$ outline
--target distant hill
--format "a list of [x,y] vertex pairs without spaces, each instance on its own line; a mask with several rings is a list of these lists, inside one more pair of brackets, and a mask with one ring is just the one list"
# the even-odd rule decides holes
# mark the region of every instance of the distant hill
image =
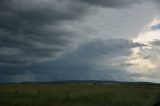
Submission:
[[156,85],[154,84],[159,85],[158,83],[146,82],[130,82],[116,81],[112,81],[98,80],[67,80],[65,81],[57,81],[43,82],[23,82],[23,84],[32,84],[30,83],[35,84],[126,84],[129,85],[127,84],[132,85]]
[[14,83],[0,83],[1,85],[14,84],[120,84],[135,85],[160,85],[159,83],[145,82],[129,82],[117,81],[113,81],[99,80],[66,80],[64,81],[56,81],[42,82],[28,82]]

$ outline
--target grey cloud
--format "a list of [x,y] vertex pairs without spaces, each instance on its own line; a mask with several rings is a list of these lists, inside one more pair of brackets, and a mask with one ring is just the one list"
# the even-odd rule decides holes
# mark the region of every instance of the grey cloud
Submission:
[[[90,6],[101,6],[113,8],[120,8],[130,6],[135,3],[139,3],[138,0],[85,0],[0,0],[0,81],[4,82],[7,81],[27,81],[27,77],[30,82],[30,78],[34,81],[40,81],[40,79],[47,81],[50,80],[59,80],[82,79],[97,79],[118,80],[131,79],[128,77],[135,75],[126,72],[124,68],[126,64],[121,67],[114,67],[108,64],[107,68],[103,69],[98,69],[95,63],[97,58],[101,59],[103,55],[106,55],[107,63],[112,63],[111,58],[116,60],[116,57],[126,56],[130,53],[130,49],[138,46],[144,46],[144,45],[132,42],[127,40],[121,39],[96,40],[94,41],[88,42],[88,39],[83,45],[79,45],[78,49],[72,52],[64,53],[64,52],[72,47],[69,46],[74,45],[77,35],[74,33],[61,27],[64,21],[68,21],[72,22],[72,20],[79,19],[87,12]],[[61,57],[62,53],[64,55]]]
[[100,0],[102,1],[94,0],[57,0],[4,0],[0,0],[0,18],[1,16],[0,23],[0,51],[1,49],[0,58],[0,64],[18,64],[20,63],[25,64],[40,63],[46,61],[54,60],[62,54],[63,54],[66,49],[69,48],[69,45],[74,45],[72,41],[74,41],[74,37],[77,37],[76,34],[59,27],[58,26],[67,20],[71,21],[80,17],[84,15],[88,9],[88,7],[85,3],[97,5],[115,6],[121,6],[125,5],[132,4],[133,0],[129,1],[124,0],[120,1],[112,0],[113,1],[105,0]]
[[[109,55],[107,56],[113,55],[111,56],[119,55],[117,56],[122,55],[128,55],[124,53],[128,53],[129,52],[131,48],[145,46],[145,45],[137,43],[134,43],[131,41],[123,39],[109,39],[107,40],[98,40],[92,41],[88,43],[81,47],[84,49],[79,49],[79,52],[78,53],[84,52],[83,50],[86,50],[84,51],[88,53],[91,54],[86,56],[87,57],[94,57],[104,55]],[[85,53],[84,54],[82,53],[85,57]]]
[[34,33],[26,34],[24,31],[24,34],[20,34],[16,33],[14,34],[4,35],[0,36],[0,51],[1,49],[0,57],[1,63],[8,63],[12,64],[23,63],[38,63],[46,60],[51,59],[51,60],[55,58],[64,51],[65,47],[71,43],[69,40],[65,39],[65,37],[71,37],[72,36],[69,32],[67,36],[64,36],[68,33],[66,32],[47,32],[47,34],[43,33],[45,32],[38,31],[39,34],[32,34]]
[[133,5],[134,4],[141,3],[141,1],[139,0],[81,0],[81,1],[91,5],[104,6],[106,7],[117,8],[127,7]]
[[160,0],[153,0],[156,2],[160,2]]
[[0,23],[0,51],[1,49],[0,58],[0,64],[20,64],[18,63],[27,64],[38,63],[46,61],[55,59],[56,58],[61,54],[63,54],[64,50],[72,43],[72,39],[69,39],[72,37],[74,40],[74,34],[62,28],[56,28],[62,21],[69,20],[77,19],[80,16],[85,12],[85,8],[81,3],[78,5],[74,2],[70,0],[15,0],[1,0],[0,3],[0,18],[1,16]]
[[[17,21],[22,23],[21,24],[33,23],[38,24],[46,24],[56,22],[61,20],[72,19],[79,16],[80,14],[84,12],[84,8],[81,4],[77,5],[73,1],[69,0],[32,0],[2,0],[0,3],[1,15],[6,15],[0,18],[7,20],[6,19]],[[9,16],[11,17],[8,17]]]
[[[74,76],[78,77],[76,76],[78,75],[71,75],[73,74],[80,73],[78,74],[79,78],[88,79],[110,80],[123,80],[121,81],[128,80],[133,80],[132,77],[136,77],[137,75],[129,73],[126,71],[126,67],[128,67],[128,64],[126,64],[124,59],[120,60],[117,61],[117,58],[125,56],[129,56],[131,51],[130,50],[135,47],[140,47],[145,46],[142,44],[134,43],[131,41],[123,39],[114,39],[102,40],[96,39],[96,40],[86,43],[85,44],[80,46],[78,50],[72,53],[66,55],[66,58],[64,58],[63,57],[62,62],[58,63],[61,64],[60,67],[56,63],[57,68],[56,69],[65,73],[68,75],[67,73],[71,74],[69,77]],[[117,67],[111,65],[116,61],[123,64]],[[103,67],[101,64],[103,61],[107,64]],[[107,56],[105,58],[105,62],[103,59],[103,56]],[[100,61],[100,64],[100,65],[96,62],[99,61]],[[74,71],[72,72],[70,73],[70,71]]]
[[[144,45],[140,44],[134,43],[128,40],[120,39],[116,39],[100,40],[96,40],[89,42],[79,46],[79,49],[76,50],[66,54],[64,56],[53,62],[46,63],[40,64],[36,64],[29,66],[25,66],[1,67],[0,76],[6,76],[6,77],[10,76],[10,78],[23,75],[31,75],[29,74],[35,75],[34,81],[38,81],[39,79],[43,79],[43,81],[58,80],[82,80],[80,79],[87,80],[123,80],[121,81],[128,80],[133,80],[132,77],[136,77],[138,75],[132,74],[127,72],[125,68],[129,65],[125,64],[121,64],[121,67],[117,67],[110,65],[116,61],[117,57],[126,56],[130,54],[130,50],[131,48],[143,46]],[[107,63],[105,67],[101,66],[102,65],[97,64],[97,61],[104,61],[100,59],[105,55],[107,55],[105,62],[106,63]],[[124,59],[117,61],[118,62],[124,63]],[[39,76],[37,80],[36,76]],[[98,68],[100,67],[98,66],[102,67],[104,68]]]
[[155,40],[151,42],[150,43],[154,46],[160,46],[160,40]]

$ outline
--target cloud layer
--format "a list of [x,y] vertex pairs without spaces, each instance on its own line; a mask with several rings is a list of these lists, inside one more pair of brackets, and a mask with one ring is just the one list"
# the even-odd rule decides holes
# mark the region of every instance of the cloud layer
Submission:
[[114,40],[116,39],[100,40],[96,39],[96,40],[86,43],[82,45],[75,51],[70,52],[69,54],[65,54],[64,56],[57,60],[51,63],[40,64],[36,64],[31,66],[22,66],[16,67],[18,66],[11,67],[5,68],[7,67],[1,67],[2,71],[0,72],[1,78],[11,77],[9,78],[11,79],[7,81],[28,81],[32,80],[19,76],[24,76],[30,78],[32,75],[34,79],[33,81],[38,81],[40,78],[42,81],[49,80],[76,80],[81,79],[86,80],[84,79],[97,80],[119,80],[123,81],[129,79],[127,80],[132,80],[132,77],[137,75],[133,75],[129,73],[125,70],[125,67],[129,65],[123,61],[127,61],[127,57],[130,53],[131,52],[131,48],[144,46],[143,45],[126,40],[122,39],[120,39]]
[[[134,19],[125,14],[132,15],[134,9],[140,8],[139,5],[143,1],[135,0],[0,0],[0,71],[0,82],[7,82],[40,81],[67,80],[85,79],[114,80],[132,80],[140,75],[139,74],[127,72],[127,67],[133,64],[126,63],[129,55],[130,57],[133,48],[141,48],[145,46],[139,42],[136,43],[132,41],[131,35],[123,35],[123,33],[128,34],[129,30],[131,32],[136,25],[140,25],[138,20],[130,21]],[[159,46],[159,41],[152,42],[152,45]],[[117,31],[123,26],[123,31]],[[132,21],[132,26],[127,25]],[[97,20],[102,18],[105,20]],[[116,28],[111,27],[113,26],[117,26]],[[141,11],[136,13],[142,13]],[[147,5],[143,6],[143,8]]]
[[135,1],[131,0],[119,0],[121,1],[115,0],[81,0],[81,1],[91,5],[104,6],[104,7],[117,8],[122,8],[130,6],[136,3],[140,3],[140,1],[138,0],[133,0]]
[[0,3],[0,18],[1,16],[0,23],[0,51],[1,49],[0,58],[0,63],[3,64],[9,64],[26,63],[28,64],[33,63],[37,63],[41,62],[55,59],[58,56],[63,53],[65,48],[72,42],[70,38],[74,36],[75,35],[71,32],[67,31],[64,29],[60,29],[56,28],[59,24],[61,22],[67,20],[73,20],[77,18],[83,13],[84,13],[84,6],[80,5],[76,5],[73,1],[69,0],[33,0],[1,0]]
[[112,0],[113,1],[107,0],[100,0],[102,1],[94,0],[82,0],[78,1],[70,0],[28,0],[1,0],[0,3],[0,34],[1,32],[0,39],[0,50],[2,51],[0,54],[0,63],[4,65],[5,64],[14,64],[21,63],[26,64],[39,63],[56,59],[64,53],[66,49],[70,48],[70,45],[76,45],[71,43],[74,41],[74,37],[79,38],[76,34],[71,31],[58,27],[64,21],[72,21],[83,16],[89,8],[86,4],[99,5],[103,5],[107,7],[114,7],[112,8],[119,7],[128,6],[137,2],[132,0],[128,1],[124,0],[120,1]]

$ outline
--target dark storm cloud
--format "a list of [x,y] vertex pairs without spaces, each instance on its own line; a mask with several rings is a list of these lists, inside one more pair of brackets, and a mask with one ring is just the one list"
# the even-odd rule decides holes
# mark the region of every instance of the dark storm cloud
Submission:
[[[5,67],[1,68],[0,76],[6,76],[6,77],[10,76],[10,78],[15,77],[22,75],[26,75],[31,74],[35,75],[34,81],[38,81],[40,79],[44,79],[41,81],[60,80],[82,80],[80,79],[87,80],[124,80],[129,79],[127,80],[132,80],[131,76],[136,76],[134,75],[129,73],[125,70],[126,64],[121,65],[121,67],[115,67],[109,64],[106,64],[107,68],[101,69],[97,68],[99,64],[96,64],[98,58],[99,59],[103,57],[101,56],[107,55],[106,59],[106,63],[112,63],[114,62],[110,59],[116,60],[116,57],[126,56],[130,54],[130,48],[145,46],[141,44],[134,43],[130,41],[122,39],[110,39],[108,40],[95,40],[91,42],[85,43],[86,44],[80,46],[77,50],[64,55],[63,57],[53,62],[42,64],[35,64],[31,66],[22,66],[17,68],[16,66],[10,67]],[[17,80],[18,81],[22,81],[21,79]],[[123,59],[121,62],[124,63]]]
[[[63,52],[64,49],[66,45],[68,45],[70,42],[64,38],[66,33],[68,32],[65,32],[65,34],[62,32],[48,32],[50,31],[45,32],[40,30],[35,35],[34,33],[26,34],[25,32],[21,33],[23,34],[19,33],[4,35],[0,36],[0,51],[1,49],[0,57],[1,63],[9,63],[13,64],[22,63],[35,63],[47,60],[49,58],[55,58],[58,54],[59,53]],[[71,33],[68,33],[70,34],[66,37],[71,37]]]
[[134,43],[131,41],[123,39],[110,39],[106,40],[97,40],[90,42],[83,46],[81,47],[84,49],[79,49],[79,52],[77,53],[81,53],[81,51],[84,56],[86,55],[84,54],[83,53],[85,49],[85,52],[91,54],[86,56],[87,58],[88,56],[91,57],[100,56],[104,54],[105,55],[109,55],[107,56],[113,55],[111,56],[118,55],[127,55],[124,53],[128,53],[127,51],[131,49],[132,48],[136,47],[145,46],[145,45],[137,43]]
[[[116,40],[114,39],[110,39],[105,41],[98,40],[90,42],[86,39],[85,45],[74,44],[78,42],[75,41],[78,36],[82,36],[76,34],[71,31],[65,29],[62,25],[64,21],[68,21],[72,22],[73,20],[80,19],[88,10],[91,5],[96,7],[98,6],[102,6],[115,8],[131,6],[133,4],[138,2],[134,0],[116,0],[53,0],[0,0],[0,82],[11,81],[28,81],[27,79],[35,81],[46,80],[84,79],[109,79],[113,80],[116,78],[113,76],[121,75],[116,79],[120,79],[122,75],[124,79],[129,74],[122,69],[117,69],[117,67],[113,67],[109,66],[104,70],[97,69],[95,63],[95,59],[99,58],[104,55],[107,55],[108,60],[111,58],[121,56],[128,55],[131,48],[144,45],[134,43],[130,41],[121,39]],[[65,52],[66,50],[71,49],[70,45],[79,45],[79,48],[75,51],[69,52]],[[60,55],[64,54],[64,56]]]
[[59,25],[59,23],[65,20],[70,20],[77,19],[83,12],[84,14],[85,7],[81,5],[82,4],[76,5],[74,1],[68,0],[1,0],[0,3],[0,51],[1,49],[0,58],[0,64],[15,64],[19,63],[28,64],[37,63],[45,61],[52,60],[62,53],[63,53],[65,48],[72,42],[70,38],[70,37],[74,37],[72,33],[63,29],[59,29],[55,27]]
[[39,63],[56,59],[59,56],[64,53],[65,49],[70,45],[75,45],[71,43],[74,41],[74,37],[78,37],[75,34],[62,28],[58,27],[64,21],[69,20],[71,21],[80,17],[84,15],[84,14],[88,9],[88,5],[84,4],[104,5],[107,7],[119,7],[132,4],[133,0],[129,1],[124,0],[120,1],[112,0],[100,0],[102,1],[96,0],[1,0],[0,3],[0,52],[1,50],[0,57],[0,64],[4,65],[11,64],[21,64],[19,63],[26,64]]
[[[124,63],[125,60],[118,61],[124,64],[121,64],[121,66],[117,67],[110,65],[115,62],[113,61],[112,60],[112,59],[116,61],[117,58],[130,55],[131,49],[132,48],[136,47],[140,47],[144,46],[143,44],[133,43],[132,41],[121,39],[114,39],[102,40],[96,39],[96,40],[86,43],[85,44],[80,46],[78,50],[68,54],[60,60],[55,62],[55,64],[52,64],[51,69],[54,69],[54,73],[57,72],[56,75],[59,73],[59,78],[63,78],[69,80],[77,79],[92,80],[96,79],[97,80],[132,80],[133,75],[134,77],[138,75],[134,74],[131,74],[127,72],[125,68],[129,65]],[[99,66],[99,64],[97,64],[97,61],[104,61],[102,60],[101,60],[103,56],[107,56],[104,58],[106,58],[105,62],[108,63],[105,68],[98,68]]]
[[81,0],[81,1],[91,5],[103,6],[108,7],[114,8],[127,7],[132,5],[136,3],[140,3],[142,1],[138,0]]
[[[19,22],[19,24],[27,23],[28,22],[34,24],[48,24],[56,22],[61,20],[72,19],[79,16],[80,14],[84,12],[83,9],[84,8],[81,4],[77,4],[77,6],[74,1],[68,0],[26,0],[1,0],[0,3],[1,15],[5,15],[2,17],[1,18],[5,20],[4,23],[9,20],[14,23]],[[14,22],[12,21],[13,19],[14,21]]]

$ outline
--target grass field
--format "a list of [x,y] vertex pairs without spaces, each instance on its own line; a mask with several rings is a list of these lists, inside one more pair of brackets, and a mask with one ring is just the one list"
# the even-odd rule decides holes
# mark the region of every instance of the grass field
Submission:
[[18,84],[16,85],[0,85],[0,106],[150,106],[154,103],[160,99],[160,86],[156,85],[137,85],[117,84],[96,84],[98,85],[92,84]]

